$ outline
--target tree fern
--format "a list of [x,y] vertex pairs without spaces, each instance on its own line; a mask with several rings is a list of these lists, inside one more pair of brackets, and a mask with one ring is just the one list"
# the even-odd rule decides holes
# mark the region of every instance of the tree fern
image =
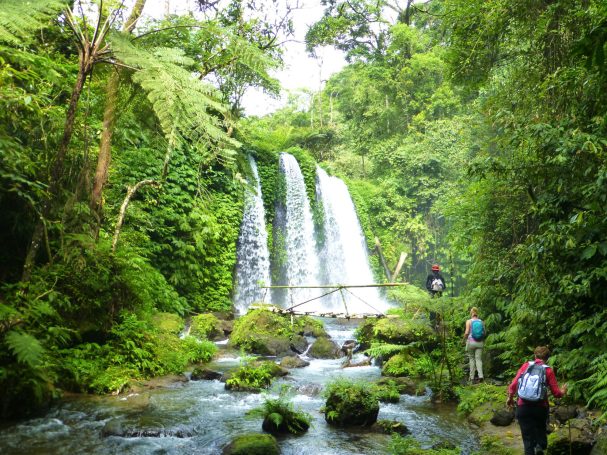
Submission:
[[13,44],[18,44],[26,37],[28,33],[42,27],[47,20],[60,12],[67,2],[62,0],[0,0],[0,42],[7,42]]
[[39,341],[29,334],[14,330],[12,330],[6,335],[5,340],[9,349],[15,356],[18,362],[28,365],[32,368],[37,368],[40,364],[41,358],[44,350]]
[[215,88],[195,77],[186,67],[193,65],[193,61],[184,55],[182,51],[170,48],[155,48],[150,50],[135,46],[122,36],[114,35],[112,39],[112,46],[117,57],[121,62],[134,70],[133,78],[145,91],[170,146],[187,145],[190,149],[193,145],[207,163],[217,159],[221,161],[231,163],[235,155],[234,149],[240,145],[237,141],[228,136],[223,118],[227,113],[227,109],[219,100],[219,94]]
[[404,345],[384,343],[372,343],[371,347],[365,351],[369,355],[376,358],[385,357],[389,357],[396,354],[404,352],[410,348],[410,345]]

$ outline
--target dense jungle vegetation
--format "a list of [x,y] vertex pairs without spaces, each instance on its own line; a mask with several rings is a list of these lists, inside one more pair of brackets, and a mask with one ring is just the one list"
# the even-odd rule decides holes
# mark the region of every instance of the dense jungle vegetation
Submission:
[[[432,262],[442,264],[455,306],[477,306],[487,324],[495,374],[512,371],[536,344],[550,344],[559,375],[569,379],[573,396],[607,410],[607,61],[607,6],[600,0],[431,0],[424,2],[327,1],[324,17],[309,28],[306,39],[309,51],[328,44],[345,51],[349,64],[315,93],[293,97],[286,107],[264,118],[245,118],[241,105],[243,93],[253,86],[275,94],[281,89],[271,74],[282,62],[281,42],[292,33],[293,9],[277,3],[278,15],[263,5],[233,0],[224,6],[200,0],[196,13],[153,20],[141,17],[147,2],[106,2],[0,0],[0,386],[3,417],[32,412],[62,391],[118,392],[131,379],[183,371],[187,363],[210,358],[214,346],[176,337],[185,316],[213,311],[230,312],[236,247],[249,168],[247,157],[251,153],[258,161],[269,227],[272,222],[278,152],[288,150],[299,159],[313,197],[313,170],[316,162],[348,183],[372,252],[378,238],[389,270],[404,251],[408,257],[398,279],[421,285]],[[379,255],[371,256],[379,278],[386,279]]]

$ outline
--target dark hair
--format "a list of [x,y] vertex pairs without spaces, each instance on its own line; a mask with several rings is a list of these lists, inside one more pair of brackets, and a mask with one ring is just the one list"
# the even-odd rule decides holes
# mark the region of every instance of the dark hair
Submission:
[[548,347],[546,346],[539,346],[535,348],[534,353],[535,357],[545,361],[548,360],[548,359],[550,355],[550,351]]

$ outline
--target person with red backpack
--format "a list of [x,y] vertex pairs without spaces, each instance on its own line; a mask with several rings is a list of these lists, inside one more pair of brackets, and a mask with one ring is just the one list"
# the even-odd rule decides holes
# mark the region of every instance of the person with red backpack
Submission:
[[543,454],[547,447],[547,432],[546,427],[549,414],[549,404],[547,396],[548,387],[555,398],[562,398],[567,392],[567,384],[559,388],[555,375],[551,367],[545,364],[551,354],[547,346],[537,346],[534,351],[535,360],[523,363],[508,388],[507,406],[511,409],[514,405],[514,394],[518,395],[516,417],[520,425],[525,455],[534,455]]
[[432,298],[437,297],[441,297],[443,292],[446,287],[445,281],[443,277],[440,273],[440,266],[437,264],[433,264],[431,268],[431,273],[427,277],[426,283],[426,287]]
[[472,307],[470,313],[471,318],[466,321],[464,338],[464,342],[466,346],[466,350],[469,360],[470,373],[469,371],[470,384],[475,381],[475,372],[478,373],[478,382],[483,382],[484,378],[482,364],[482,354],[484,345],[485,331],[485,326],[483,321],[478,318],[478,311],[476,307]]

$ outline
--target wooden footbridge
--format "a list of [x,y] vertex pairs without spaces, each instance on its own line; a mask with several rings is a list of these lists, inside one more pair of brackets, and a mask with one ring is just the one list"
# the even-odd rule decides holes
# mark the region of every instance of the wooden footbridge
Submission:
[[[291,315],[305,315],[332,318],[357,319],[391,317],[377,309],[350,290],[354,288],[393,287],[403,286],[408,283],[386,283],[382,284],[350,285],[337,284],[327,285],[302,285],[296,286],[288,285],[262,286],[261,288],[266,290],[275,289],[323,289],[328,291],[320,295],[299,303],[293,305],[287,308],[282,308],[271,305],[257,304],[253,304],[248,308],[253,309],[263,308],[277,313]],[[305,304],[322,298],[337,292],[340,293],[344,308],[344,312],[305,311],[299,308]],[[346,292],[353,296],[360,301],[369,307],[372,312],[360,313],[350,313],[348,309],[345,294]]]

